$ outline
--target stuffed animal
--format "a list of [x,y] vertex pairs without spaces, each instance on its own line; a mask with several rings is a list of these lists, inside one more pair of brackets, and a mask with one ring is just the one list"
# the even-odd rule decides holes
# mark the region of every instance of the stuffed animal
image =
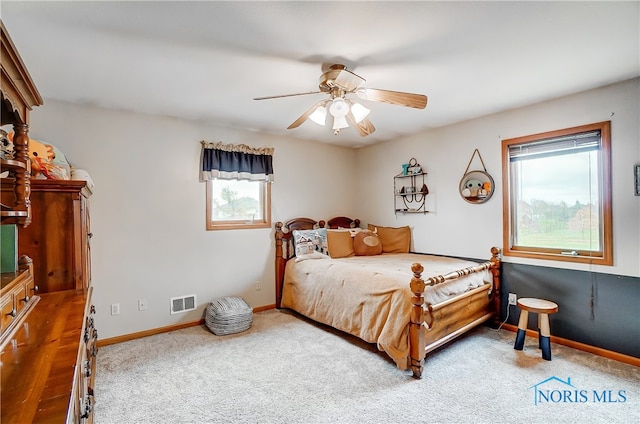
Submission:
[[44,144],[36,140],[30,139],[29,146],[29,154],[31,161],[32,177],[38,179],[68,179],[69,177],[64,168],[54,163],[56,157],[53,146],[48,144]]
[[[53,146],[49,144],[45,144],[33,139],[29,139],[29,156],[31,163],[31,178],[36,179],[69,179],[70,177],[69,172],[62,166],[54,162],[56,158],[55,150]],[[13,132],[8,134],[9,141],[13,141]]]
[[478,196],[481,197],[486,197],[490,194],[491,190],[491,182],[488,181],[483,183],[481,188],[478,193]]
[[462,195],[465,197],[477,197],[481,188],[482,190],[483,184],[480,180],[473,179],[469,179],[464,184],[464,188],[462,191]]

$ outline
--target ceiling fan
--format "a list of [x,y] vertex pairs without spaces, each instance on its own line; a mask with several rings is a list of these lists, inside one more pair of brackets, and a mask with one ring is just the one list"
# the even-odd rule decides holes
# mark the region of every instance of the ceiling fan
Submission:
[[354,102],[348,95],[354,94],[359,98],[364,100],[381,102],[420,109],[424,109],[428,103],[426,95],[362,87],[365,79],[348,70],[341,64],[334,64],[320,76],[319,91],[261,97],[254,98],[254,100],[263,100],[312,94],[325,93],[329,94],[329,98],[320,101],[315,104],[291,124],[287,129],[296,128],[309,119],[321,125],[326,125],[327,109],[333,118],[333,125],[334,135],[338,135],[341,129],[353,126],[362,137],[372,134],[376,129],[367,116],[370,110],[359,103]]

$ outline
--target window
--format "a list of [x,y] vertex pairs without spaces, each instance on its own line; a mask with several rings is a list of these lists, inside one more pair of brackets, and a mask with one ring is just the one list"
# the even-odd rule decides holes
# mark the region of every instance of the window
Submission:
[[511,256],[589,263],[613,266],[610,158],[610,121],[502,141],[503,163],[503,233],[504,255]]
[[251,228],[267,228],[271,226],[270,207],[270,182],[260,181],[215,179],[207,181],[207,230]]
[[200,180],[206,182],[206,230],[218,230],[256,228],[269,228],[271,224],[270,200],[271,192],[270,184],[273,180],[273,148],[263,147],[255,148],[242,144],[225,144],[221,142],[211,142],[201,141],[202,149],[201,157]]

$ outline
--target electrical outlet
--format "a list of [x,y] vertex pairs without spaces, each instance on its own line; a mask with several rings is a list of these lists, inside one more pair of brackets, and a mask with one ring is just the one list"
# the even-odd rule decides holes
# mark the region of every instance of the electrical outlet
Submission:
[[113,303],[115,304],[111,304],[111,315],[119,315],[120,313],[120,304],[118,303]]
[[139,311],[143,311],[147,309],[147,300],[145,299],[138,299],[138,309]]
[[514,293],[509,293],[508,300],[509,305],[516,305],[517,303],[517,295]]
[[261,289],[261,281],[257,281],[255,285],[255,289],[256,291],[260,291]]

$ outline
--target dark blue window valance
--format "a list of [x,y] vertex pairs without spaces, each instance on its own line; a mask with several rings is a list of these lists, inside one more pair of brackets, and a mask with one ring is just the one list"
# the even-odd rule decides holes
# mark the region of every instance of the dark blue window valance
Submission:
[[272,162],[273,148],[253,148],[243,144],[236,145],[230,144],[224,144],[220,142],[212,143],[202,141],[202,163],[200,177],[201,181],[216,179],[226,179],[243,180],[264,181],[273,182],[273,166]]

